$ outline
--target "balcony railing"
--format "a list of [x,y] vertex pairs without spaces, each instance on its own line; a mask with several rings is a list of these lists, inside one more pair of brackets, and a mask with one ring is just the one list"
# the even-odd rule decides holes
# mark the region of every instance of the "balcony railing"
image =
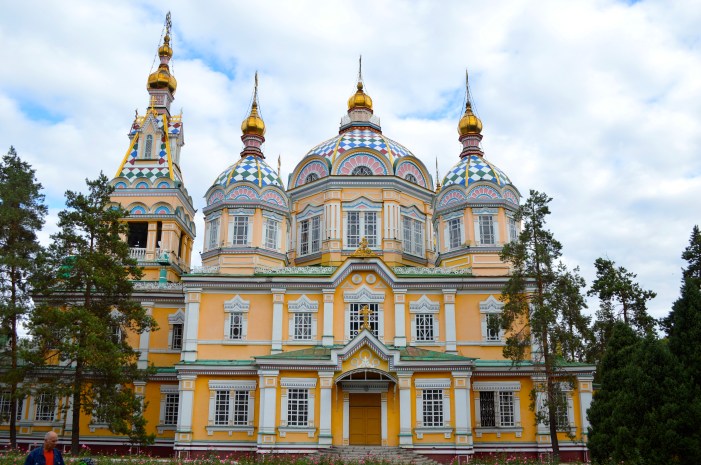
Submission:
[[146,252],[146,248],[135,247],[131,247],[130,250],[130,257],[135,259],[139,261],[141,261],[145,260]]

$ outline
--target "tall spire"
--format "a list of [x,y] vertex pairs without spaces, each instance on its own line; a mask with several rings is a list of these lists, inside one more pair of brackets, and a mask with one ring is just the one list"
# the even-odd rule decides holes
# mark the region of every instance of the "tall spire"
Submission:
[[359,109],[368,111],[372,114],[372,99],[364,91],[364,85],[362,75],[362,54],[359,58],[359,63],[357,85],[356,93],[351,96],[348,101],[348,107],[349,113]]
[[177,88],[177,81],[170,71],[169,64],[173,54],[173,50],[170,44],[171,38],[171,30],[172,26],[170,12],[167,12],[164,28],[165,32],[162,45],[158,49],[158,54],[160,61],[158,69],[149,75],[147,82],[147,90],[151,96],[152,106],[156,108],[162,108],[169,112],[170,104]]
[[440,176],[439,174],[438,161],[437,156],[435,160],[436,170],[436,192],[439,192],[441,188]]
[[242,122],[241,128],[243,135],[241,136],[245,146],[241,154],[242,157],[251,154],[265,158],[260,148],[262,144],[265,140],[264,135],[266,131],[265,124],[258,111],[258,74],[256,70],[254,78],[254,91],[250,113]]
[[481,133],[482,129],[482,121],[473,113],[469,83],[469,77],[467,69],[465,74],[466,98],[465,112],[459,122],[458,127],[459,139],[463,145],[463,150],[460,155],[462,157],[472,154],[481,155],[483,154],[479,146],[482,137]]

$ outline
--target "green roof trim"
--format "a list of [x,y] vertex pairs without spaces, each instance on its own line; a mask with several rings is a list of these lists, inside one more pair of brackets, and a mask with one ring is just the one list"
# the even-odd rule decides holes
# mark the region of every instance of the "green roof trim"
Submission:
[[335,348],[335,350],[344,346],[335,345],[335,346],[326,347],[316,346],[314,347],[275,354],[259,356],[256,356],[255,359],[270,360],[270,359],[279,360],[279,359],[286,360],[294,360],[298,359],[302,360],[330,360],[331,350]]
[[218,366],[253,366],[255,362],[252,358],[247,360],[199,360],[192,362],[179,362],[175,367],[182,366],[195,365]]
[[475,358],[467,357],[448,353],[429,350],[416,347],[402,347],[400,348],[396,348],[400,353],[400,359],[403,361],[454,361],[467,362],[476,360]]

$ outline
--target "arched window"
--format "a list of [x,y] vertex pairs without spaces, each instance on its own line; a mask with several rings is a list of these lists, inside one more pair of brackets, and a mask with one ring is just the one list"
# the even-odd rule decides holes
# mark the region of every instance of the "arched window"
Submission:
[[147,135],[146,138],[144,149],[144,158],[149,159],[151,158],[152,154],[153,136],[151,135]]
[[352,170],[351,175],[358,176],[371,176],[373,173],[371,169],[369,167],[365,166],[358,166]]
[[319,179],[319,175],[316,173],[311,173],[307,175],[305,179],[305,183],[309,183]]
[[408,172],[405,176],[405,180],[406,180],[412,183],[417,184],[417,179],[413,174],[409,173]]

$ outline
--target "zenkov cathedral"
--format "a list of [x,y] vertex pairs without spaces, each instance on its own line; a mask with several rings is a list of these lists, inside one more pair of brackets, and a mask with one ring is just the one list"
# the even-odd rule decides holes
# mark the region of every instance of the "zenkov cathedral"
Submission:
[[[194,207],[181,170],[185,130],[182,115],[171,114],[177,83],[168,66],[173,53],[168,28],[158,51],[160,66],[147,80],[149,103],[144,115],[137,115],[130,127],[128,148],[113,180],[113,201],[130,211],[128,243],[146,274],[135,286],[135,295],[162,329],[129,338],[141,352],[140,366],[155,365],[158,374],[134,388],[148,403],[146,414],[150,431],[156,434],[155,452],[191,457],[215,451],[225,454],[239,452],[310,453],[333,446],[366,445],[407,448],[439,459],[494,453],[534,455],[551,451],[549,431],[529,408],[531,391],[543,380],[531,362],[515,366],[503,356],[504,334],[491,323],[504,306],[499,298],[510,268],[498,258],[503,244],[516,238],[520,225],[513,219],[522,195],[506,174],[486,159],[480,145],[482,122],[473,113],[469,97],[458,127],[460,147],[455,150],[455,164],[439,182],[408,148],[385,135],[360,77],[337,133],[309,150],[284,183],[263,152],[266,128],[258,109],[257,82],[249,115],[241,125],[243,149],[230,166],[212,172],[213,185],[195,187],[205,198],[202,267],[190,267],[195,234]],[[586,452],[587,411],[592,399],[593,366],[568,367],[575,383],[565,391],[566,407],[557,411],[562,455],[582,458]],[[66,434],[72,426],[59,410],[30,397],[21,407],[20,438],[39,438],[50,428]],[[112,435],[98,419],[82,416],[82,444],[114,449],[126,443],[126,439]]]

